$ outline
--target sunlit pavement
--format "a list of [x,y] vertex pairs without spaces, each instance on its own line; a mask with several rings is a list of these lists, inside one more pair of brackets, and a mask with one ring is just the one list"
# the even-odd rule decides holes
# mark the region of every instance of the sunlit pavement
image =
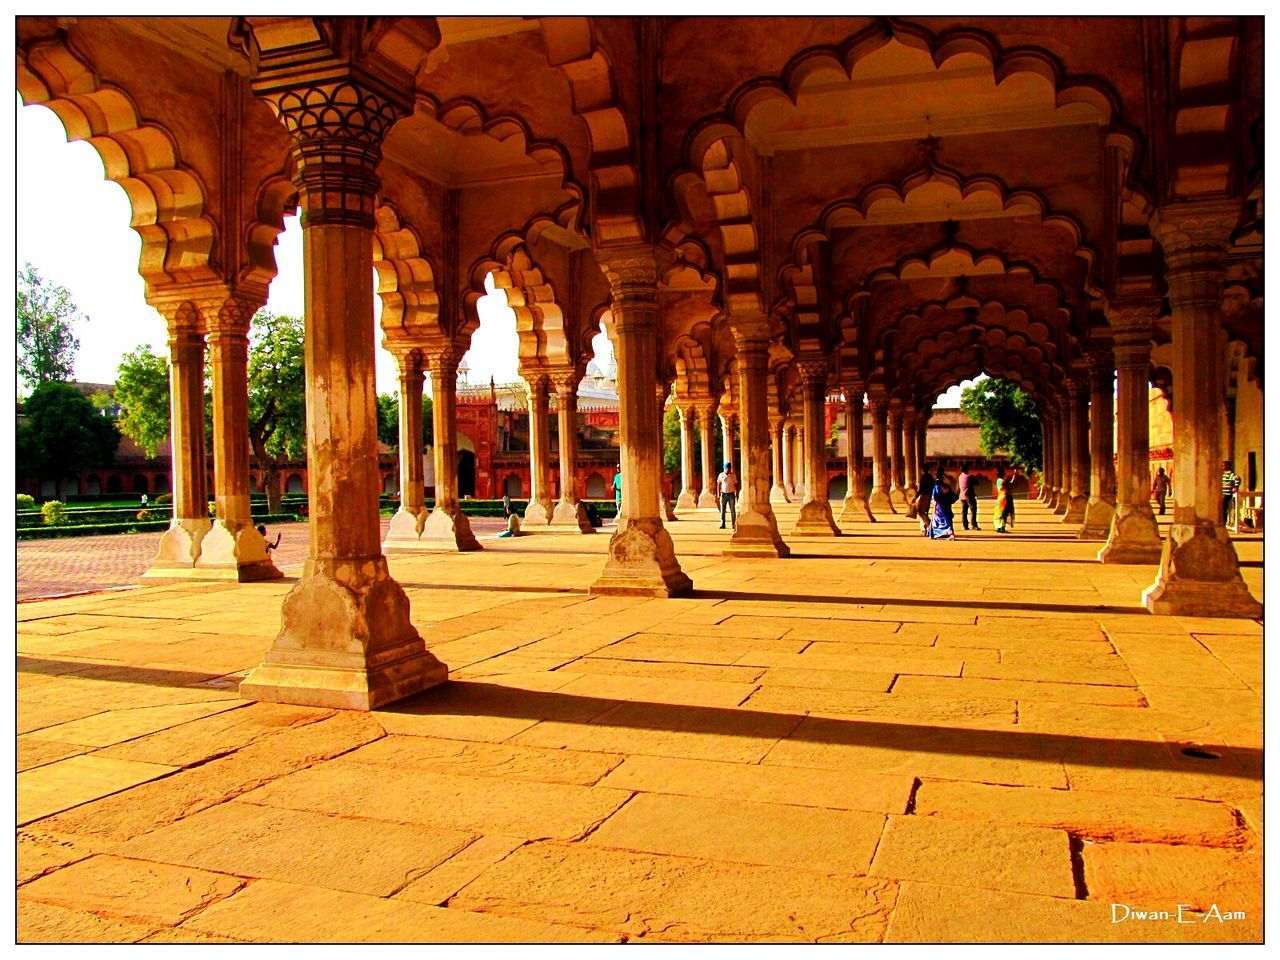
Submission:
[[[844,538],[792,538],[795,507],[780,509],[780,525],[795,554],[786,561],[723,559],[718,517],[704,510],[669,525],[695,594],[674,601],[589,597],[584,590],[600,572],[609,534],[539,533],[513,540],[485,540],[483,553],[391,558],[391,569],[410,594],[413,618],[453,681],[371,715],[240,701],[234,681],[259,662],[279,624],[279,602],[292,583],[159,586],[18,605],[18,939],[25,941],[566,941],[595,940],[1260,941],[1262,929],[1262,635],[1258,621],[1151,617],[1139,602],[1155,568],[1106,566],[1040,505],[1019,501],[1015,532],[928,542],[905,517],[847,528]],[[1261,537],[1237,540],[1246,583],[1261,597]],[[1171,920],[1136,920],[1136,912],[1164,910]]]

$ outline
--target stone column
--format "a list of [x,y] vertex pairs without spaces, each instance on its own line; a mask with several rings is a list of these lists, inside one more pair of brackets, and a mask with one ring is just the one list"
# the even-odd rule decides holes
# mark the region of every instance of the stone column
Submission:
[[1089,480],[1089,467],[1088,446],[1089,442],[1088,407],[1089,391],[1085,380],[1074,378],[1068,381],[1068,430],[1069,464],[1067,508],[1061,523],[1075,525],[1083,523],[1088,500]]
[[1042,437],[1042,461],[1041,465],[1038,502],[1048,503],[1051,495],[1050,489],[1052,473],[1053,425],[1050,405],[1046,402],[1040,410]]
[[1222,399],[1221,302],[1227,248],[1239,214],[1238,204],[1217,202],[1175,204],[1160,209],[1153,221],[1153,234],[1163,249],[1173,334],[1173,380],[1176,393],[1173,441],[1177,499],[1169,535],[1164,541],[1158,578],[1142,595],[1146,607],[1156,614],[1261,618],[1261,605],[1251,596],[1240,574],[1238,559],[1221,517],[1220,485],[1222,453],[1220,418]]
[[741,475],[742,452],[739,448],[737,426],[737,413],[730,412],[721,414],[721,422],[723,437],[723,462],[734,462],[736,471]]
[[718,507],[716,491],[716,481],[719,471],[715,458],[713,419],[715,415],[715,407],[709,403],[699,409],[699,423],[701,430],[700,442],[702,475],[702,490],[698,499],[697,507],[714,509]]
[[1157,521],[1150,503],[1149,460],[1149,409],[1148,396],[1152,326],[1159,314],[1159,300],[1145,302],[1109,304],[1107,314],[1113,331],[1117,378],[1116,444],[1117,448],[1116,485],[1116,507],[1106,544],[1097,555],[1103,563],[1155,564],[1160,562],[1162,543]]
[[888,453],[888,441],[887,420],[889,408],[887,399],[871,396],[870,401],[873,429],[873,480],[871,493],[868,501],[870,509],[876,513],[896,513],[889,494],[890,468]]
[[788,557],[791,550],[781,538],[770,502],[767,371],[768,367],[768,344],[766,323],[761,319],[734,325],[733,330],[737,351],[739,384],[738,407],[743,437],[742,490],[739,500],[737,525],[725,552],[725,556],[768,557]]
[[917,414],[916,429],[916,438],[917,450],[916,454],[917,474],[914,479],[918,479],[920,474],[927,465],[927,431],[928,421],[931,415],[931,410]]
[[695,509],[697,505],[698,491],[695,485],[694,467],[695,423],[696,414],[686,401],[684,405],[677,408],[680,422],[681,452],[681,491],[677,499],[676,508],[682,511]]
[[1067,511],[1069,499],[1070,455],[1070,405],[1065,386],[1057,397],[1058,413],[1057,423],[1058,427],[1055,431],[1055,461],[1056,477],[1054,498],[1051,509],[1054,515],[1064,515]]
[[1116,478],[1113,453],[1114,408],[1113,404],[1114,362],[1111,349],[1101,349],[1089,352],[1090,370],[1090,428],[1089,437],[1090,459],[1089,498],[1083,524],[1077,537],[1087,540],[1105,540],[1110,530],[1115,511],[1116,493]]
[[[464,351],[457,349],[444,349],[427,354],[433,395],[433,463],[435,475],[435,504],[422,527],[421,542],[428,547],[465,551],[482,550],[459,503],[457,467],[458,462],[456,408],[457,369]],[[416,452],[421,453],[421,400],[419,395],[415,420],[418,420]]]
[[918,414],[909,411],[904,413],[903,419],[904,441],[904,492],[909,503],[913,504],[916,499],[917,492],[915,481],[920,476],[921,468],[917,458],[919,446],[917,436],[919,425]]
[[821,357],[802,359],[798,364],[803,394],[804,411],[806,472],[810,480],[793,533],[810,536],[840,536],[841,532],[834,520],[827,495],[825,443],[825,404],[827,380],[827,361]]
[[196,575],[200,578],[228,579],[244,582],[281,578],[283,574],[275,567],[251,518],[249,488],[248,384],[247,377],[249,322],[259,304],[236,298],[230,298],[209,304],[205,312],[212,385],[212,423],[216,520],[201,542]]
[[782,486],[786,491],[788,504],[796,494],[795,471],[795,439],[796,429],[789,422],[783,421],[782,428]]
[[392,518],[383,545],[384,553],[391,553],[405,549],[416,550],[428,513],[425,505],[425,484],[423,466],[422,396],[423,392],[423,373],[421,353],[415,350],[401,350],[395,354],[399,376],[398,444],[400,479],[400,507]]
[[638,247],[601,257],[601,265],[611,286],[620,417],[619,432],[623,490],[622,507],[602,574],[590,587],[591,594],[625,594],[664,597],[687,593],[693,584],[680,568],[670,536],[658,514],[662,443],[660,404],[665,395],[665,385],[657,381],[658,265],[652,249]]
[[159,306],[168,324],[172,469],[173,520],[165,532],[145,578],[191,578],[201,549],[201,543],[212,527],[208,509],[204,420],[204,340],[202,319],[192,303]]
[[556,372],[551,378],[557,400],[561,496],[554,509],[551,524],[557,526],[575,526],[582,534],[596,533],[578,495],[578,432],[577,391],[581,378],[577,369],[566,372]]
[[876,522],[868,504],[863,474],[864,451],[863,446],[863,397],[864,389],[862,383],[853,383],[844,387],[847,431],[847,492],[839,518],[839,522]]
[[890,401],[888,417],[890,434],[892,446],[890,468],[890,483],[889,498],[895,509],[899,507],[906,508],[907,498],[904,487],[904,440],[901,402],[895,398]]
[[[662,459],[660,455],[658,459],[651,467],[656,473],[657,493],[657,506],[658,516],[667,522],[679,520],[666,493],[664,484],[665,476]],[[657,427],[661,451],[666,400],[670,387],[669,383],[659,380],[656,390]]]
[[808,474],[805,450],[805,431],[802,413],[802,419],[795,427],[793,436],[792,453],[794,484],[796,495],[802,500],[807,493],[808,481]]
[[785,428],[783,418],[779,415],[771,415],[769,422],[772,453],[772,470],[773,484],[770,491],[770,503],[791,502],[786,487],[786,475],[789,471],[789,466],[784,448],[784,432]]
[[372,244],[382,138],[395,120],[411,110],[410,98],[352,67],[335,78],[332,68],[314,74],[315,79],[258,79],[254,90],[268,101],[290,133],[301,210],[305,279],[310,554],[301,577],[284,600],[281,629],[265,659],[239,686],[242,698],[315,706],[371,710],[446,680],[447,668],[429,653],[410,619],[408,596],[390,575],[380,548],[373,301]]
[[530,430],[530,452],[531,494],[524,517],[525,524],[535,526],[544,526],[550,523],[555,508],[551,492],[550,462],[549,403],[549,378],[545,373],[534,371],[520,374],[528,386],[528,399]]

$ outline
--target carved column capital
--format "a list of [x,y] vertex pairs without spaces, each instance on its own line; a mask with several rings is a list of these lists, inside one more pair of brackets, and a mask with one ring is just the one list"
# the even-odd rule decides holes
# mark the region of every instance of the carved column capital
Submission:
[[1199,305],[1215,309],[1220,308],[1225,259],[1231,236],[1240,219],[1240,205],[1232,200],[1173,204],[1160,208],[1151,220],[1151,232],[1161,247],[1164,255],[1170,304],[1185,305]]
[[808,389],[819,387],[825,391],[827,382],[828,364],[824,357],[805,357],[796,361],[796,368],[801,384]]
[[551,387],[558,396],[576,394],[583,375],[580,370],[555,370],[548,375]]
[[254,315],[263,306],[263,302],[240,297],[220,297],[201,303],[201,311],[204,316],[208,335],[211,339],[240,338],[247,337],[250,324]]
[[658,309],[657,288],[659,273],[658,258],[651,247],[639,245],[634,247],[614,248],[598,254],[598,263],[609,283],[614,310],[614,319],[621,329],[653,324]]
[[330,70],[315,78],[282,78],[255,81],[254,90],[271,108],[284,125],[292,143],[295,165],[294,182],[300,192],[302,225],[328,223],[347,224],[373,228],[375,199],[380,185],[376,170],[381,160],[383,139],[396,121],[412,111],[411,99],[352,66],[333,74]]

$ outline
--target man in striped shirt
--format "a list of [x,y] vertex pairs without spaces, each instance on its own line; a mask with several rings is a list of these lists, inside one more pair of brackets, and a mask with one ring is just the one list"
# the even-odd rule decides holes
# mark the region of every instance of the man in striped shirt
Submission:
[[1241,482],[1239,476],[1234,473],[1231,461],[1225,459],[1222,463],[1221,491],[1222,497],[1222,521],[1224,525],[1229,522],[1232,503],[1235,494],[1238,490]]

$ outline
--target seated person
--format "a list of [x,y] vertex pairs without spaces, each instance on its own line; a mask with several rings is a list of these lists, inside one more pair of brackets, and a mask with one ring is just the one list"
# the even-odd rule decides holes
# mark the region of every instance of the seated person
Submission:
[[520,521],[516,512],[507,506],[505,511],[507,522],[507,529],[498,535],[499,538],[507,538],[521,536]]
[[[278,532],[274,543],[267,541],[265,546],[268,556],[276,549],[278,548],[281,541],[282,534]],[[257,530],[266,542],[267,533],[265,525],[258,525]]]

